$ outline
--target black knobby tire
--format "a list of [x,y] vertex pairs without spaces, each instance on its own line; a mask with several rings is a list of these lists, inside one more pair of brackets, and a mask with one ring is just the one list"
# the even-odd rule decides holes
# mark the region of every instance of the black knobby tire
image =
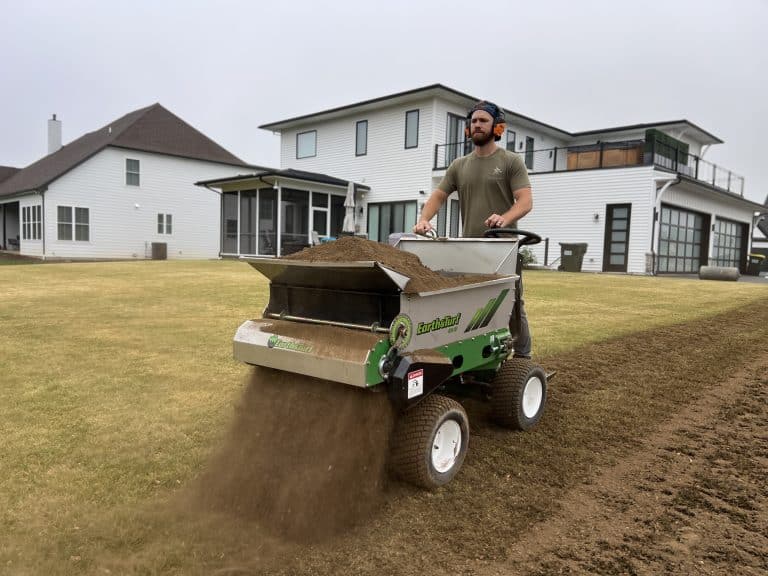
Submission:
[[[432,394],[404,413],[398,421],[392,438],[391,467],[394,474],[407,482],[429,489],[435,489],[451,481],[462,466],[467,450],[469,438],[468,418],[461,404],[450,398],[436,394]],[[460,432],[460,444],[453,443],[451,465],[445,469],[441,460],[436,468],[434,461],[441,452],[436,448],[436,437],[440,429],[443,440],[448,434],[444,430],[456,431],[456,423]]]
[[[527,359],[521,358],[512,358],[504,363],[494,379],[492,385],[492,417],[495,422],[504,427],[519,430],[529,430],[539,421],[543,413],[546,402],[546,375],[542,368]],[[526,398],[526,387],[528,387]]]

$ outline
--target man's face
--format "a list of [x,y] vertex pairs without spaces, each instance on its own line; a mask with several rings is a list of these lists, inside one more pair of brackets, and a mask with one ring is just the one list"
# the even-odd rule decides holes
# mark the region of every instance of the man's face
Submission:
[[493,117],[487,112],[483,110],[477,110],[471,115],[470,130],[471,137],[475,146],[481,146],[493,140],[492,125],[493,127]]

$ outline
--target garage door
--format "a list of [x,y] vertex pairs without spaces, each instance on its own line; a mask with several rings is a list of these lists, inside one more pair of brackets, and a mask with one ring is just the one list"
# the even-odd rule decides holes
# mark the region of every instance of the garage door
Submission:
[[746,259],[746,239],[748,226],[742,223],[719,218],[716,218],[714,229],[713,254],[713,260],[717,266],[735,267],[744,272],[742,264]]
[[707,216],[691,211],[669,206],[662,206],[660,230],[658,272],[681,273],[696,273],[706,259],[706,248],[708,244],[708,238],[706,234],[708,220]]

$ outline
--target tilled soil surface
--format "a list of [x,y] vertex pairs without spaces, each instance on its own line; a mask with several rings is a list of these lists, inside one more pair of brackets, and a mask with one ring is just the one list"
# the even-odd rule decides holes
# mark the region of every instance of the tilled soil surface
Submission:
[[[556,369],[544,418],[532,432],[514,433],[490,424],[487,404],[463,399],[471,423],[470,449],[462,470],[454,481],[436,492],[427,492],[387,479],[372,451],[387,449],[380,435],[360,433],[367,428],[355,415],[354,399],[344,397],[340,414],[320,392],[301,409],[323,408],[325,417],[296,416],[272,389],[267,395],[272,408],[260,401],[257,408],[273,415],[264,431],[284,436],[295,425],[311,425],[309,471],[303,467],[295,437],[284,460],[279,447],[263,439],[251,443],[245,452],[226,447],[208,474],[210,502],[223,485],[227,510],[259,528],[258,555],[246,553],[219,568],[217,574],[460,574],[484,576],[514,574],[768,574],[768,306],[753,306],[708,319],[587,346],[561,356],[538,359],[548,371]],[[373,402],[363,405],[376,430],[385,431],[389,423]],[[251,453],[257,475],[243,476],[237,468]],[[344,478],[327,469],[323,458],[343,464]],[[318,488],[311,469],[335,481]],[[356,451],[366,470],[354,467]],[[299,510],[285,508],[292,495]],[[240,432],[254,432],[239,420]],[[271,467],[264,454],[276,458]]]

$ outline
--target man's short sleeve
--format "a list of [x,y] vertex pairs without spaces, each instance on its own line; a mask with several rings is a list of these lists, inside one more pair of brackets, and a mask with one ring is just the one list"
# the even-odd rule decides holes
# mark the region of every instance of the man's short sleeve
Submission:
[[530,188],[531,186],[530,181],[526,167],[519,155],[515,154],[512,157],[512,161],[509,168],[509,176],[510,190],[514,192],[515,191],[524,188]]
[[457,170],[457,162],[455,159],[449,166],[444,176],[438,185],[437,188],[449,195],[458,189]]

